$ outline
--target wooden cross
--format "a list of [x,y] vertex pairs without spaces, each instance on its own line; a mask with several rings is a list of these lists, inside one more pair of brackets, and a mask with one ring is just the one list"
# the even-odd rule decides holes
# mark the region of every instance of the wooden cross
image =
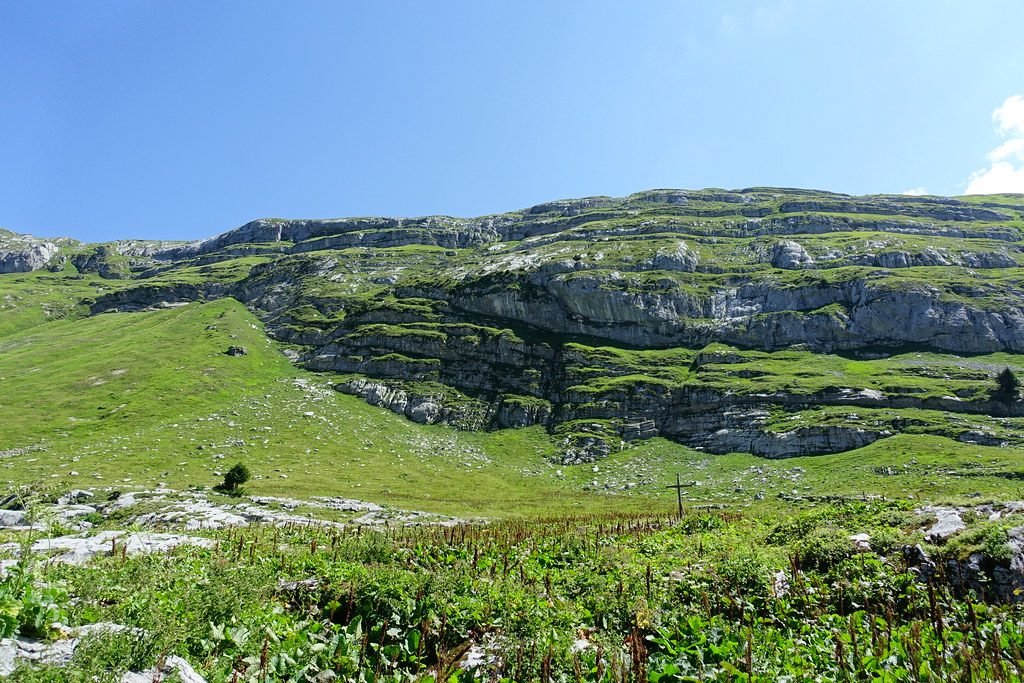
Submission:
[[693,486],[693,483],[683,484],[680,480],[678,472],[676,475],[676,484],[667,486],[666,488],[677,490],[678,517],[681,519],[683,515],[683,507],[681,494],[682,488],[686,487]]

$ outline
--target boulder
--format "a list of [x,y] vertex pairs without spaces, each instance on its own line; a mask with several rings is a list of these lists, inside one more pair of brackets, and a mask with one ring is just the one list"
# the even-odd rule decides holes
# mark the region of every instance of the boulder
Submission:
[[0,528],[13,528],[26,527],[28,524],[27,514],[25,511],[11,510],[0,510]]
[[797,269],[806,267],[814,264],[814,260],[807,252],[803,246],[796,242],[788,240],[783,240],[776,245],[771,258],[772,265],[777,268],[788,269]]
[[926,532],[926,538],[932,542],[941,542],[965,529],[966,525],[961,515],[961,510],[948,507],[929,506],[918,510],[918,514],[931,514],[936,516],[937,520]]

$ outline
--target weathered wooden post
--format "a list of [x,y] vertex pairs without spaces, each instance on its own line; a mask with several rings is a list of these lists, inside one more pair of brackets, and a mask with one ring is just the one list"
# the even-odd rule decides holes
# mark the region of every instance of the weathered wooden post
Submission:
[[678,505],[677,514],[679,519],[681,519],[683,515],[683,508],[681,495],[681,491],[684,486],[680,480],[678,472],[676,475],[676,484],[667,486],[666,488],[677,490],[677,507]]

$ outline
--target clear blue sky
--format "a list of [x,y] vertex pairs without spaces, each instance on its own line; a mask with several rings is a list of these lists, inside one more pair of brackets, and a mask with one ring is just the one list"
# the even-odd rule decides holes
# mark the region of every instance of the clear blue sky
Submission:
[[475,215],[513,209],[556,198],[600,194],[620,195],[654,187],[804,186],[854,193],[901,192],[919,187],[938,194],[962,194],[971,175],[990,167],[990,151],[1017,135],[1010,126],[997,131],[992,112],[1024,88],[1024,2],[820,2],[809,0],[742,2],[627,1],[291,2],[92,0],[77,2],[0,1],[0,226],[41,235],[67,234],[93,241],[124,237],[200,238],[260,216],[327,217],[354,215]]

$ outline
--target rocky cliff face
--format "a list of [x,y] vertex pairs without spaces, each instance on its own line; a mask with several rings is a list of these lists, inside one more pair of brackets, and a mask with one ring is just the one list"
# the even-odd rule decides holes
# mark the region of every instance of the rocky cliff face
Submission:
[[563,441],[567,462],[587,461],[656,434],[713,452],[746,451],[773,458],[853,449],[897,433],[915,431],[980,443],[1002,443],[1023,438],[1020,405],[992,400],[992,375],[1024,354],[1023,198],[856,197],[807,190],[755,188],[745,190],[656,190],[622,198],[596,197],[550,202],[517,212],[467,219],[446,217],[309,220],[261,219],[203,242],[64,245],[9,235],[0,247],[0,272],[59,267],[102,277],[103,285],[87,303],[93,314],[234,295],[262,315],[270,332],[307,368],[337,375],[337,388],[421,422],[442,422],[473,429],[543,425]]
[[43,240],[27,235],[20,235],[4,230],[0,230],[0,274],[30,272],[44,268],[59,251],[58,245],[53,241]]

